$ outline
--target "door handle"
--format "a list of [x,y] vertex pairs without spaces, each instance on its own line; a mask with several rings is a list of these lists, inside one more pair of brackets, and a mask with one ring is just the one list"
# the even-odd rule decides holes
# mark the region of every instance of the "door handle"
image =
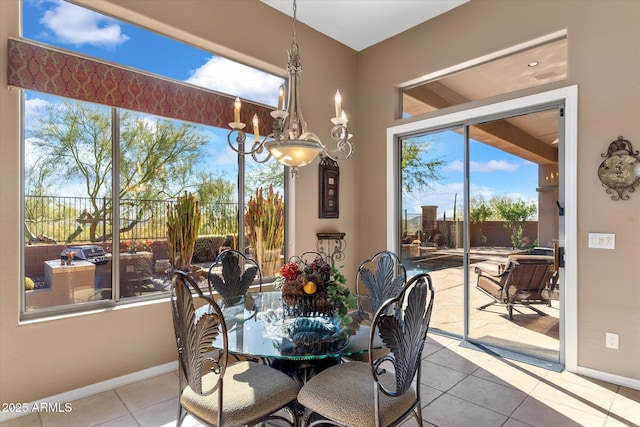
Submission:
[[560,247],[558,243],[554,243],[554,270],[558,272],[559,268],[564,268],[564,247]]

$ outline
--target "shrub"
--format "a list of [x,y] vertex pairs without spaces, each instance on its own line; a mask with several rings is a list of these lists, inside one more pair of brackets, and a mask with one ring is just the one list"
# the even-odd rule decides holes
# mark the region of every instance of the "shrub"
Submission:
[[203,263],[215,260],[218,253],[218,250],[225,240],[227,240],[225,236],[208,236],[204,237],[199,237],[196,241],[193,257],[193,263]]
[[33,290],[35,286],[34,282],[31,278],[27,277],[25,277],[25,289],[28,290]]

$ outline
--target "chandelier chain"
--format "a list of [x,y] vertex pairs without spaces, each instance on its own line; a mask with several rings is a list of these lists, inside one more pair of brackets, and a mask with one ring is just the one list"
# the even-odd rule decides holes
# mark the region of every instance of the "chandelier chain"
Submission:
[[293,43],[297,44],[296,32],[297,12],[297,7],[296,0],[294,0],[293,3]]
[[[331,130],[331,138],[335,143],[335,149],[332,150],[325,146],[317,135],[308,131],[307,126],[302,114],[300,95],[300,76],[302,69],[297,41],[296,25],[297,21],[297,1],[293,0],[293,38],[290,50],[288,52],[287,71],[289,75],[288,82],[288,94],[286,108],[284,110],[284,86],[280,85],[280,92],[278,98],[278,108],[270,113],[274,120],[271,133],[261,140],[257,115],[254,115],[253,124],[254,141],[250,148],[245,148],[246,136],[244,129],[246,125],[240,118],[241,99],[236,98],[234,105],[234,121],[229,123],[231,130],[227,136],[227,141],[232,150],[241,155],[250,155],[258,163],[264,163],[273,157],[283,164],[291,168],[291,175],[296,177],[299,167],[310,163],[319,155],[323,158],[329,158],[335,162],[345,160],[353,154],[353,147],[347,127],[347,117],[342,109],[340,92],[336,91],[335,102],[336,116],[330,119],[334,126]],[[235,133],[235,143],[232,141]]]

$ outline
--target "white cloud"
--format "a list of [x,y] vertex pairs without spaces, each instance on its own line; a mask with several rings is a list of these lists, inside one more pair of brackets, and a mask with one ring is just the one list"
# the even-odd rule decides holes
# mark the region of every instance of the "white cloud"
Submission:
[[40,117],[41,113],[50,103],[44,99],[38,98],[34,98],[30,99],[26,99],[25,104],[25,112],[24,116],[25,122],[25,130],[32,130],[36,124],[37,120],[35,118]]
[[57,0],[54,7],[46,11],[40,23],[50,30],[60,42],[77,46],[86,44],[111,49],[127,41],[129,37],[122,33],[119,23],[115,20],[92,11],[72,4]]
[[[489,160],[491,161],[484,162],[470,161],[470,168],[471,172],[488,173],[500,171],[503,172],[515,172],[519,167],[518,163],[501,160]],[[456,172],[463,172],[463,162],[457,160],[450,163],[447,167],[448,170]]]
[[252,68],[220,57],[212,57],[204,64],[192,72],[190,77],[185,81],[188,83],[244,98],[268,105],[277,106],[278,87],[284,82],[282,78]]

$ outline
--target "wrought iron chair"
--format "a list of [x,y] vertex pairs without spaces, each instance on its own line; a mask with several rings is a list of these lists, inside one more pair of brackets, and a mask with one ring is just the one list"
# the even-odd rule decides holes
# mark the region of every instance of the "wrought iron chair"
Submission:
[[[407,276],[406,271],[399,258],[394,252],[388,251],[380,251],[370,258],[362,262],[359,267],[356,274],[356,295],[360,295],[362,285],[367,290],[373,305],[371,312],[375,313],[380,305],[388,299],[397,295],[406,281]],[[373,271],[375,267],[375,275]]]
[[494,304],[501,304],[507,307],[509,320],[513,320],[513,309],[516,304],[525,305],[540,315],[546,316],[547,314],[533,307],[532,304],[543,304],[550,305],[549,290],[553,283],[552,279],[557,276],[553,270],[554,260],[553,256],[531,255],[513,255],[508,257],[505,269],[499,274],[495,275],[475,266],[475,272],[477,276],[477,288],[492,299],[492,301],[479,307],[478,310],[482,310]]
[[370,336],[369,353],[373,352],[376,329],[391,352],[376,361],[362,362],[354,361],[329,367],[309,380],[301,389],[298,395],[298,402],[309,410],[304,421],[304,426],[315,426],[329,423],[341,426],[364,427],[397,426],[412,414],[416,418],[418,425],[422,426],[420,389],[421,369],[421,359],[433,306],[434,293],[430,275],[423,273],[410,279],[395,298],[389,299],[381,305],[375,316]]
[[[363,290],[363,286],[367,291],[371,300],[359,299],[358,312],[353,314],[366,324],[368,313],[375,314],[380,305],[390,298],[395,297],[399,293],[406,281],[406,269],[405,269],[396,253],[389,251],[380,251],[368,259],[362,262],[357,270],[355,287],[356,291],[356,296],[360,296]],[[350,360],[368,361],[369,356],[368,352],[349,355]],[[388,353],[388,349],[385,347],[374,349],[374,360]],[[368,301],[371,306],[363,307],[362,305],[364,301]]]
[[237,303],[244,295],[257,278],[260,293],[262,290],[262,276],[260,268],[255,260],[236,250],[229,249],[220,253],[209,269],[208,274],[209,293],[213,294],[213,290],[217,291],[226,305]]
[[[180,393],[178,415],[176,425],[180,426],[188,413],[206,426],[238,426],[251,425],[268,420],[280,420],[292,426],[297,426],[295,402],[299,387],[295,381],[284,373],[265,365],[247,361],[228,363],[227,330],[223,312],[213,299],[203,294],[191,277],[179,271],[173,274],[171,288],[171,303],[179,360]],[[221,351],[211,351],[214,341],[221,341]],[[205,304],[196,308],[194,300]],[[289,417],[284,416],[287,411]]]

